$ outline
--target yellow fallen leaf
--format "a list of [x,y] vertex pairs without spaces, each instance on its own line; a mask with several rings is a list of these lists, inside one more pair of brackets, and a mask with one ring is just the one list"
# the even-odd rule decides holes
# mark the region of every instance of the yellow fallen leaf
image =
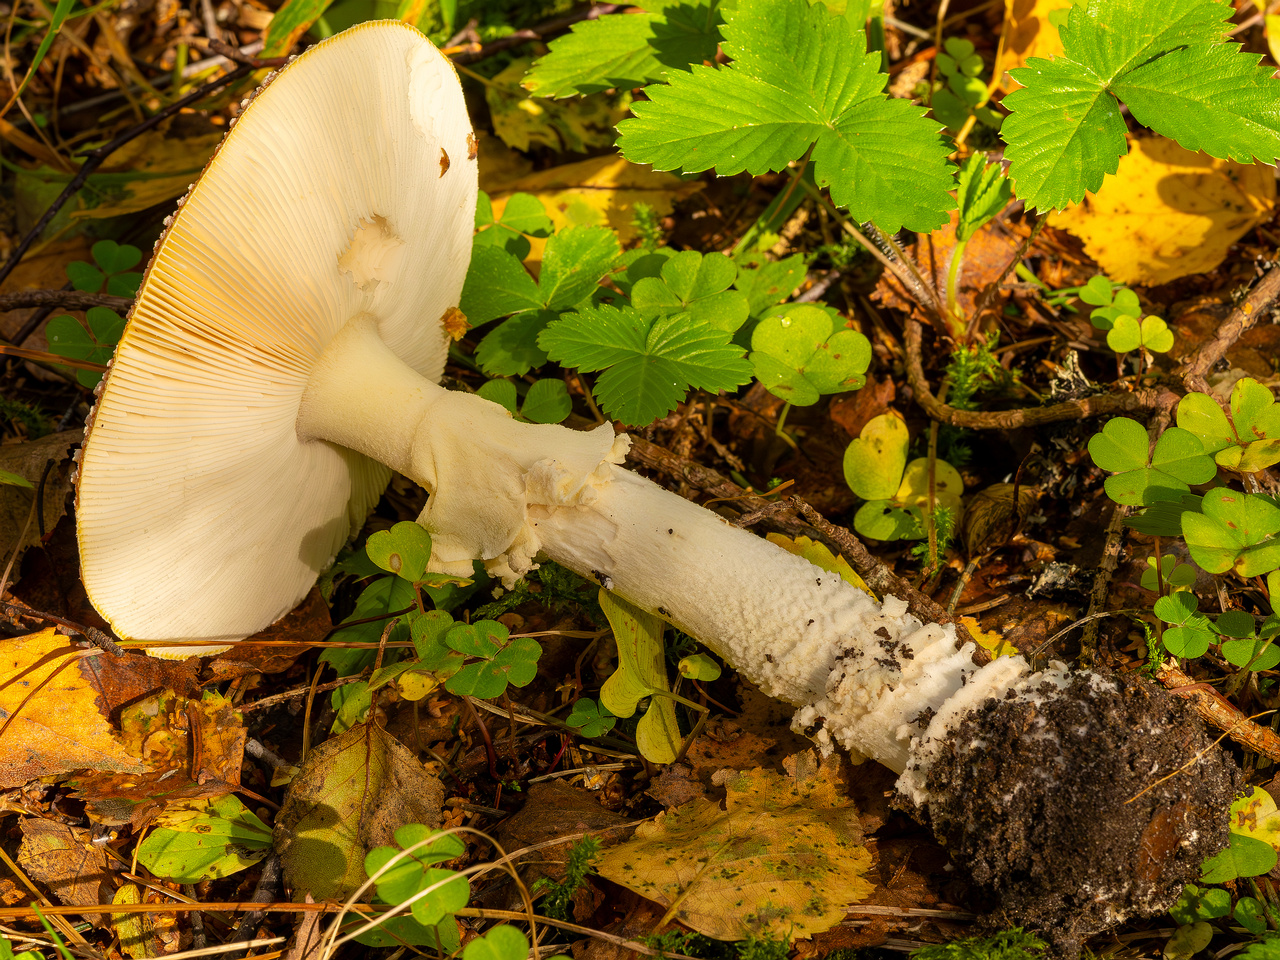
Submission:
[[69,639],[48,629],[34,634],[8,639],[0,647],[0,788],[19,786],[35,778],[58,775],[77,769],[135,772],[142,768],[126,749],[96,704],[97,693],[83,674]]
[[975,617],[964,616],[959,618],[961,623],[966,627],[971,637],[978,645],[991,652],[994,657],[1007,656],[1016,656],[1021,653],[1016,646],[1007,642],[998,631],[983,631]]
[[530,57],[515,60],[495,76],[486,88],[486,96],[494,131],[508,146],[525,152],[537,144],[557,151],[566,150],[581,153],[613,145],[616,136],[614,128],[627,115],[631,98],[628,90],[613,94],[599,93],[563,102],[529,95],[519,84],[534,59]]
[[1070,8],[1073,0],[1005,0],[1006,14],[1003,49],[995,70],[995,76],[999,78],[1001,89],[1008,93],[1020,86],[1008,76],[1007,71],[1024,65],[1029,57],[1050,58],[1063,55],[1063,48],[1057,28],[1050,20],[1049,13]]
[[1232,832],[1253,838],[1269,844],[1280,851],[1280,811],[1271,795],[1261,787],[1254,786],[1248,795],[1239,799],[1232,805],[1230,828]]
[[[624,246],[637,235],[633,224],[636,203],[648,204],[660,218],[669,214],[676,203],[703,188],[701,183],[683,181],[671,174],[656,172],[647,167],[633,164],[615,155],[598,157],[529,174],[503,182],[491,190],[482,182],[481,187],[490,192],[495,219],[500,219],[508,197],[517,192],[530,193],[542,202],[557,231],[568,226],[604,224],[616,232]],[[545,240],[531,237],[531,252],[525,263],[540,263]]]
[[821,569],[838,575],[847,582],[862,590],[874,599],[878,599],[870,588],[841,555],[836,555],[824,544],[802,535],[793,539],[783,534],[773,532],[766,534],[766,539],[780,546],[789,552],[805,558]]
[[804,782],[761,769],[734,774],[726,783],[725,810],[715,802],[699,798],[638,826],[633,839],[609,850],[598,864],[599,874],[669,908],[670,917],[702,934],[722,940],[754,938],[806,938],[831,928],[843,919],[847,905],[868,897],[874,886],[861,876],[871,867],[871,856],[864,847],[856,811],[824,776]]
[[1231,244],[1254,226],[1269,219],[1275,202],[1275,169],[1261,165],[1244,165],[1191,152],[1163,137],[1132,141],[1128,155],[1120,160],[1116,175],[1108,175],[1097,194],[1087,194],[1083,202],[1050,216],[1048,223],[1082,238],[1086,250],[1112,279],[1127,284],[1164,284],[1180,277],[1211,271],[1223,261]]

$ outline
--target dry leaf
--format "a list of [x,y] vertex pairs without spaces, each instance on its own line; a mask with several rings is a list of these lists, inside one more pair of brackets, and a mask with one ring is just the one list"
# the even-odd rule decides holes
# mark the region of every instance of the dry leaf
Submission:
[[1113,280],[1128,284],[1162,284],[1184,276],[1211,271],[1223,261],[1231,244],[1259,223],[1269,220],[1275,199],[1275,171],[1271,166],[1238,164],[1191,152],[1165,138],[1150,138],[1131,142],[1129,154],[1120,160],[1116,175],[1108,175],[1097,194],[1087,194],[1082,203],[1050,216],[1048,224],[1071,232],[1084,241],[1086,251]]
[[80,670],[70,640],[50,629],[34,634],[0,641],[0,772],[0,787],[18,786],[34,778],[59,775],[79,769],[138,773],[142,767],[129,753],[96,704],[96,693]]
[[724,940],[755,938],[805,938],[841,922],[847,905],[868,897],[874,887],[860,876],[871,866],[871,855],[864,849],[856,810],[840,796],[826,777],[802,782],[761,769],[734,774],[726,782],[726,810],[707,800],[697,800],[658,816],[653,822],[639,825],[634,839],[609,850],[597,865],[599,874],[671,909],[674,918],[702,934]]
[[[44,885],[64,904],[86,906],[108,902],[110,898],[110,873],[105,850],[92,842],[89,831],[53,821],[35,818],[24,818],[21,822],[23,838],[18,855],[18,863],[30,877]],[[96,914],[90,915],[95,923],[102,924],[106,918]]]
[[1233,832],[1265,842],[1280,851],[1280,812],[1272,795],[1261,787],[1254,786],[1250,795],[1242,804],[1239,800],[1231,809],[1231,828]]
[[[21,476],[33,485],[32,489],[11,485],[0,485],[0,569],[7,564],[17,548],[17,560],[28,548],[40,544],[40,519],[32,510],[41,479],[50,460],[55,461],[45,478],[43,497],[43,522],[45,531],[51,531],[66,511],[67,495],[71,489],[69,452],[72,445],[81,442],[82,430],[54,434],[27,442],[0,446],[0,469]],[[9,579],[10,586],[17,581],[20,565],[15,561]]]
[[365,880],[364,858],[371,848],[394,843],[394,831],[405,824],[420,823],[434,828],[440,824],[444,794],[439,780],[426,771],[415,755],[375,724],[360,724],[318,746],[309,754],[289,788],[275,825],[275,842],[282,859],[287,880],[299,898],[309,891],[316,899],[344,898]]
[[1070,8],[1073,0],[1005,0],[1006,17],[1003,52],[995,71],[1003,91],[1010,92],[1020,86],[1008,76],[1007,71],[1024,65],[1029,57],[1049,58],[1063,55],[1063,48],[1057,28],[1049,21],[1049,12]]

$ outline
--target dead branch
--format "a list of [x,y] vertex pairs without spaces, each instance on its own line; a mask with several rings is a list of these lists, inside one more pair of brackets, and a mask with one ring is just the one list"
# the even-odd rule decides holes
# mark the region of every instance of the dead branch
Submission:
[[69,310],[85,310],[95,307],[106,307],[122,314],[127,312],[133,305],[133,298],[112,296],[107,294],[87,293],[75,290],[51,289],[34,289],[5,294],[0,294],[0,312],[28,308],[59,307]]
[[1274,265],[1220,326],[1214,339],[1202,345],[1192,358],[1178,370],[1188,391],[1210,392],[1205,376],[1250,327],[1257,322],[1280,293],[1280,265]]
[[1157,672],[1157,679],[1175,695],[1191,699],[1202,720],[1226,732],[1227,736],[1248,749],[1280,762],[1280,735],[1248,718],[1239,710],[1205,684],[1198,683],[1189,676],[1172,659],[1166,661]]

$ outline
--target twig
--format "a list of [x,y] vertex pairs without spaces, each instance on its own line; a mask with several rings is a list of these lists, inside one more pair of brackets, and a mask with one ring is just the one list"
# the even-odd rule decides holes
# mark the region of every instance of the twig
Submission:
[[48,352],[18,347],[0,343],[0,355],[29,360],[41,363],[65,366],[73,368],[102,373],[107,370],[106,365],[90,361],[74,359]]
[[87,293],[75,290],[55,289],[37,289],[4,294],[0,294],[0,312],[26,308],[53,306],[71,310],[85,310],[99,306],[106,307],[120,313],[126,312],[133,306],[134,298],[120,297],[97,293]]
[[1253,721],[1217,693],[1206,690],[1204,685],[1198,684],[1171,660],[1167,660],[1157,671],[1157,679],[1175,695],[1191,699],[1198,713],[1205,722],[1225,731],[1229,737],[1248,749],[1280,762],[1280,736],[1276,732]]
[[274,69],[283,66],[289,62],[290,56],[270,58],[262,58],[254,57],[246,51],[217,39],[209,39],[208,48],[228,61],[247,66],[253,69]]
[[1254,288],[1219,327],[1213,340],[1201,346],[1193,358],[1178,370],[1188,391],[1209,392],[1209,387],[1205,376],[1250,327],[1266,313],[1267,309],[1280,293],[1280,265],[1273,265]]
[[241,65],[229,72],[168,105],[140,123],[135,125],[107,143],[87,153],[79,169],[56,199],[48,207],[37,222],[15,248],[9,259],[0,269],[0,284],[6,279],[61,209],[80,189],[95,170],[115,151],[165,120],[216,91],[233,83],[251,72],[251,67]]
[[1129,512],[1125,506],[1115,505],[1107,525],[1103,551],[1090,593],[1090,602],[1082,632],[1080,652],[1078,662],[1082,669],[1094,669],[1097,651],[1097,637],[1101,619],[1095,616],[1104,610],[1120,555],[1124,530],[1123,521]]
[[1106,394],[1039,407],[987,412],[961,410],[942,403],[931,391],[924,373],[921,355],[922,326],[918,320],[908,319],[906,323],[905,340],[907,375],[916,401],[932,419],[954,426],[975,429],[1012,429],[1022,427],[1032,427],[1049,423],[1149,410],[1164,410],[1175,404],[1180,397],[1165,387],[1141,389],[1130,393]]
[[570,14],[555,18],[497,39],[474,50],[470,49],[451,54],[451,59],[460,64],[472,64],[501,51],[529,42],[540,41],[546,35],[566,30],[573,24],[587,20],[593,20],[626,8],[626,4],[603,3],[592,5]]

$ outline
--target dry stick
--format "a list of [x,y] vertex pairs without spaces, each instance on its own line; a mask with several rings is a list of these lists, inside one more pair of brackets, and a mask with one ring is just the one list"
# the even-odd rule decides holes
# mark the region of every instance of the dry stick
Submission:
[[27,308],[52,306],[72,310],[85,310],[99,306],[106,307],[120,313],[126,312],[133,306],[134,298],[113,296],[99,293],[87,293],[77,290],[55,289],[34,289],[5,294],[0,294],[0,312]]
[[1106,394],[1034,408],[984,412],[960,410],[942,403],[932,392],[924,373],[921,352],[922,326],[918,320],[908,319],[906,323],[905,342],[908,381],[912,388],[915,400],[931,418],[953,426],[975,429],[1011,429],[1037,426],[1049,423],[1149,410],[1167,409],[1178,401],[1179,395],[1164,387],[1148,388],[1120,394]]
[[0,269],[0,284],[6,279],[61,209],[80,189],[95,170],[116,150],[180,111],[222,88],[249,74],[251,70],[250,66],[240,65],[231,71],[192,92],[187,96],[173,102],[144,121],[127,130],[109,142],[85,154],[79,170],[14,250],[8,261]]
[[1250,327],[1266,313],[1267,309],[1280,293],[1280,264],[1270,268],[1261,280],[1220,326],[1214,339],[1201,346],[1194,357],[1178,371],[1188,391],[1209,392],[1205,376]]
[[1191,699],[1202,719],[1225,731],[1229,737],[1248,749],[1280,762],[1280,736],[1268,727],[1259,724],[1249,718],[1205,684],[1198,683],[1189,676],[1172,660],[1168,660],[1158,669],[1157,677],[1174,695]]
[[1103,551],[1090,593],[1090,602],[1082,632],[1078,662],[1083,669],[1093,669],[1096,661],[1098,632],[1101,624],[1101,617],[1095,616],[1103,611],[1109,595],[1109,591],[1120,557],[1124,527],[1123,522],[1128,513],[1127,507],[1114,505],[1107,527]]
[[90,361],[79,360],[44,351],[34,350],[9,345],[4,343],[0,343],[0,356],[9,356],[46,364],[63,366],[95,372],[103,373],[108,369],[106,365]]

